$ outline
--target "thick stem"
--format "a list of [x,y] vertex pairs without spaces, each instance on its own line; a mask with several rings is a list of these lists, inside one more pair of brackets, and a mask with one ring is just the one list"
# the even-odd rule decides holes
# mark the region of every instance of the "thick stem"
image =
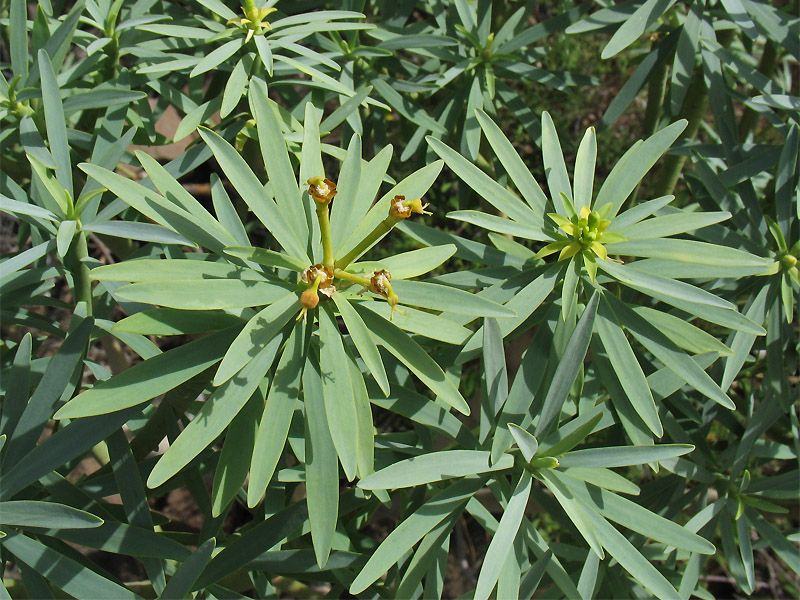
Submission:
[[335,262],[334,258],[330,228],[329,211],[329,204],[317,204],[316,208],[316,212],[319,224],[321,236],[321,240],[323,247],[323,265],[327,267],[333,267]]
[[[696,68],[686,94],[686,98],[679,116],[687,120],[688,124],[682,135],[682,139],[690,140],[694,138],[699,128],[708,105],[708,92],[703,73],[702,66]],[[687,156],[671,154],[666,156],[657,181],[654,192],[654,197],[662,197],[672,193],[676,185]]]
[[[776,68],[778,60],[778,48],[771,40],[767,40],[765,44],[758,68],[758,72],[765,76],[770,77]],[[758,120],[759,114],[750,107],[746,107],[740,121],[738,134],[741,141],[745,141],[748,136],[755,126]]]
[[[688,124],[681,137],[684,140],[692,140],[696,135],[708,107],[708,89],[705,82],[703,69],[702,65],[698,65],[694,70],[684,103],[678,116],[687,120]],[[654,198],[672,194],[679,178],[683,167],[688,157],[684,155],[671,154],[666,156],[654,189]],[[735,34],[735,30],[726,30],[719,33],[718,40],[723,47],[729,46]]]
[[88,257],[87,234],[82,231],[78,231],[64,259],[64,265],[71,273],[73,280],[73,300],[76,304],[79,302],[85,302],[87,307],[87,316],[92,316],[93,309],[91,279],[89,273],[89,268],[81,259]]
[[343,269],[345,268],[367,250],[382,237],[388,233],[401,219],[390,214],[382,221],[355,247],[343,257],[335,262],[336,268]]
[[662,62],[653,74],[648,84],[648,88],[647,103],[644,122],[644,138],[649,137],[656,131],[661,113],[663,103],[665,86],[667,77],[667,71],[666,62]]

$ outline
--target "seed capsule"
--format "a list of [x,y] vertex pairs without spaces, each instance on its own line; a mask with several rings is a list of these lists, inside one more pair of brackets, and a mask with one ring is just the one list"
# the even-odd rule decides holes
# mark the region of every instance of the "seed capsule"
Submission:
[[311,178],[306,182],[310,185],[308,192],[318,204],[329,204],[337,193],[336,184],[332,181],[326,178],[319,176]]

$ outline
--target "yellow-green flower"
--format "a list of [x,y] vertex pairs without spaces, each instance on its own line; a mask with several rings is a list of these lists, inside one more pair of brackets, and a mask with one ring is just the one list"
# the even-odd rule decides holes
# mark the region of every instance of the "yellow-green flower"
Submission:
[[556,240],[547,245],[536,254],[536,258],[542,258],[560,250],[558,261],[569,259],[580,253],[590,277],[594,282],[597,268],[595,255],[605,261],[608,257],[608,252],[604,244],[626,241],[624,237],[619,234],[607,231],[611,221],[602,217],[606,207],[592,211],[588,206],[583,206],[579,212],[570,219],[558,213],[548,213],[549,218],[567,235],[555,234]]
[[262,35],[266,30],[270,30],[271,26],[269,22],[265,21],[266,17],[272,13],[278,10],[273,7],[265,7],[257,8],[253,6],[246,6],[244,10],[245,17],[241,18],[228,20],[228,24],[234,24],[242,28],[247,28],[247,33],[246,42],[249,42],[254,34]]

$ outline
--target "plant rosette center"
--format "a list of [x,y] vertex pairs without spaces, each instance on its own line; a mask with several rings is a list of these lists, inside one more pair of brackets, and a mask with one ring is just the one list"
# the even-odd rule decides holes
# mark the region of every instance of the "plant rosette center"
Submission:
[[235,25],[242,29],[247,29],[247,37],[246,42],[250,40],[254,34],[263,35],[266,31],[271,30],[271,25],[265,18],[278,10],[273,7],[264,7],[256,8],[252,2],[245,3],[243,10],[245,16],[242,18],[232,19],[228,21],[228,25]]
[[542,258],[559,251],[558,261],[567,260],[578,254],[582,255],[591,279],[595,280],[596,272],[595,256],[603,260],[609,259],[606,244],[626,241],[625,237],[617,233],[606,231],[612,222],[604,217],[610,208],[610,204],[598,210],[590,210],[588,206],[583,206],[578,213],[569,218],[558,213],[548,213],[549,217],[565,235],[555,232],[554,236],[556,240],[548,244],[536,254],[536,258]]

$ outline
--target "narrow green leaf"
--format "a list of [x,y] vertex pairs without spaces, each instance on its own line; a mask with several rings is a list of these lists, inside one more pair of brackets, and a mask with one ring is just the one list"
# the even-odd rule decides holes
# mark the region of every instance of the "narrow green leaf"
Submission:
[[108,235],[115,237],[161,244],[174,244],[196,248],[197,244],[163,226],[149,223],[118,221],[109,221],[107,222],[82,224],[81,229],[86,232]]
[[0,523],[17,527],[43,527],[53,529],[70,529],[93,528],[102,525],[103,519],[87,512],[54,502],[48,502],[29,500],[12,501],[0,502]]
[[268,75],[272,76],[274,68],[274,57],[269,42],[264,35],[255,35],[254,39],[258,54],[265,68]]
[[353,115],[355,115],[358,107],[365,103],[373,88],[370,86],[365,86],[344,102],[321,122],[319,127],[322,132],[328,132],[332,131],[339,125]]
[[614,34],[601,53],[601,58],[605,60],[614,56],[632,44],[663,14],[674,4],[676,0],[648,0],[637,8],[635,12],[624,21]]
[[470,410],[468,405],[455,386],[431,357],[405,333],[390,322],[371,312],[356,305],[357,310],[378,343],[382,345],[416,375],[430,389],[443,401],[463,414],[469,414]]
[[633,310],[655,326],[680,347],[694,354],[702,354],[710,352],[714,352],[721,356],[730,356],[733,352],[715,337],[684,320],[671,314],[644,306],[635,306]]
[[[427,572],[429,579],[432,575],[431,569],[436,567],[439,558],[444,553],[445,561],[449,551],[449,539],[456,522],[460,515],[454,514],[444,520],[423,537],[397,586],[395,598],[411,598]],[[432,585],[426,581],[426,587]]]
[[206,587],[240,568],[280,543],[307,522],[308,514],[306,504],[302,502],[295,502],[288,507],[278,512],[256,525],[251,527],[239,536],[235,536],[229,544],[209,562],[193,587],[199,589]]
[[[31,380],[31,359],[32,337],[31,333],[27,332],[17,346],[10,373],[5,377],[6,390],[0,415],[0,434],[4,434],[3,444],[5,445],[7,438],[13,434],[29,400],[29,395]],[[4,461],[4,456],[0,455]]]
[[35,217],[45,219],[52,222],[57,221],[57,218],[51,211],[33,204],[17,201],[6,197],[0,194],[0,211],[17,215],[29,215]]
[[185,237],[206,247],[215,252],[221,253],[222,248],[230,244],[227,233],[223,240],[218,239],[208,228],[208,224],[204,222],[182,208],[177,204],[166,199],[144,186],[118,174],[92,164],[82,163],[78,167],[125,202],[153,221],[176,232]]
[[70,387],[72,381],[83,360],[94,322],[90,317],[80,321],[67,337],[51,360],[34,393],[30,398],[10,438],[4,454],[4,464],[9,465],[16,463],[35,446],[47,422],[51,417],[61,397]]
[[47,209],[58,215],[62,218],[68,218],[71,212],[70,199],[65,188],[52,174],[48,168],[38,159],[29,153],[27,156],[32,168],[33,172],[44,187],[44,193],[40,195],[41,200]]
[[399,297],[402,304],[465,315],[489,317],[515,317],[516,313],[502,305],[474,294],[446,286],[415,281],[400,280],[392,282],[392,286]]
[[142,259],[140,260],[129,260],[93,268],[90,275],[94,279],[104,281],[137,282],[168,282],[178,280],[200,280],[204,282],[214,279],[235,279],[255,281],[265,281],[266,277],[257,271],[236,266],[229,263],[206,260],[168,259]]
[[[611,228],[622,235],[630,242],[645,240],[649,242],[655,238],[662,238],[692,231],[729,219],[731,215],[728,211],[700,212],[681,211],[652,217],[645,220],[640,221],[620,229],[615,222]],[[717,246],[717,252],[725,252],[724,247]],[[729,254],[737,255],[736,251]],[[743,255],[747,254],[739,252]]]
[[264,399],[262,393],[256,392],[247,402],[244,407],[233,419],[229,425],[215,471],[212,492],[212,508],[211,515],[215,518],[220,516],[241,489],[246,480],[253,453],[256,434],[259,424],[258,419],[262,412]]
[[432,339],[442,341],[449,344],[461,345],[474,334],[473,332],[446,317],[419,310],[406,306],[402,308],[402,313],[398,311],[392,312],[391,307],[385,302],[379,300],[359,302],[357,305],[369,310],[392,322],[400,329]]
[[544,437],[557,425],[562,406],[582,364],[590,341],[596,312],[600,296],[595,292],[583,312],[568,342],[554,375],[543,405],[541,414],[534,434],[540,439]]
[[620,265],[610,260],[598,261],[599,267],[614,278],[624,284],[649,295],[653,295],[668,302],[670,298],[730,310],[735,308],[731,303],[698,287],[676,280],[649,274],[627,265]]
[[612,308],[618,319],[637,339],[640,343],[674,373],[700,392],[730,410],[735,410],[735,404],[697,363],[688,356],[655,327],[643,319],[624,304],[606,295],[607,300],[612,301]]
[[558,212],[566,215],[567,213],[560,194],[565,194],[568,200],[572,200],[572,190],[557,132],[550,114],[545,111],[542,115],[542,150],[545,170],[550,196],[554,205],[562,208]]
[[36,565],[38,572],[65,592],[76,598],[99,597],[121,599],[140,599],[137,594],[89,569],[51,548],[23,535],[7,530],[2,544],[6,550],[28,565]]
[[427,141],[430,146],[445,162],[452,171],[459,177],[475,192],[496,208],[513,219],[523,223],[536,223],[535,214],[521,200],[508,190],[499,184],[458,153],[437,139],[428,137]]
[[413,278],[428,273],[441,265],[455,254],[457,248],[451,244],[433,246],[392,255],[381,259],[380,264],[391,273],[393,281]]
[[534,457],[538,449],[538,442],[535,437],[526,430],[512,423],[508,423],[508,430],[516,442],[525,460],[529,463]]
[[605,468],[599,467],[566,467],[558,471],[566,476],[586,482],[604,489],[634,495],[638,495],[641,490],[637,485],[615,472]]
[[595,130],[591,126],[586,132],[579,146],[575,161],[575,169],[573,177],[574,181],[574,205],[576,212],[580,213],[582,207],[592,207],[592,195],[597,149]]
[[252,317],[229,347],[214,377],[213,385],[219,386],[233,377],[256,356],[261,349],[268,344],[301,309],[296,292],[290,292]]
[[256,216],[275,237],[279,244],[290,254],[304,263],[310,262],[305,251],[305,243],[299,240],[294,227],[289,226],[274,201],[267,194],[264,188],[241,155],[221,137],[213,131],[200,128],[199,132],[202,138],[211,149],[223,170],[237,191]]
[[115,293],[118,297],[131,301],[159,305],[171,308],[194,310],[203,309],[226,309],[262,306],[285,298],[288,287],[264,281],[247,281],[232,279],[210,279],[201,281],[195,280],[186,280],[134,283],[120,287]]
[[270,267],[274,267],[286,269],[298,272],[305,270],[309,265],[291,256],[263,248],[243,247],[228,247],[223,251],[229,255]]
[[236,63],[225,86],[220,107],[220,117],[225,118],[235,109],[245,91],[248,81],[248,77],[249,65],[252,65],[252,60],[247,54]]
[[294,412],[299,396],[301,378],[305,362],[302,324],[296,324],[291,334],[278,363],[262,414],[255,440],[250,467],[250,478],[248,486],[248,506],[253,507],[259,502],[272,478],[283,451]]
[[347,299],[338,294],[333,294],[333,299],[344,322],[349,334],[368,370],[373,376],[383,392],[388,398],[389,392],[389,383],[379,351],[368,329],[363,320]]
[[595,323],[595,327],[611,364],[625,394],[651,432],[660,438],[663,434],[663,428],[661,424],[656,406],[645,375],[625,335],[621,326],[607,304],[603,302],[601,306]]
[[242,47],[244,40],[240,37],[227,42],[203,57],[199,63],[193,68],[189,75],[190,78],[204,73],[219,66],[234,54]]
[[475,210],[460,210],[447,213],[448,218],[449,218],[473,224],[488,230],[499,233],[532,240],[543,241],[549,241],[552,239],[544,230],[541,225],[537,226],[530,223],[530,219],[525,222],[520,222],[489,214]]
[[216,543],[216,539],[212,538],[202,543],[188,559],[183,562],[170,579],[164,590],[159,597],[160,600],[181,600],[189,596],[195,582],[208,563],[215,549]]
[[368,390],[362,372],[348,351],[349,360],[350,376],[356,414],[357,448],[357,470],[359,478],[363,478],[374,472],[374,460],[375,432],[373,422],[373,417]]
[[525,512],[532,485],[532,479],[529,473],[524,471],[506,507],[497,530],[492,538],[486,553],[478,578],[474,595],[474,599],[488,600],[491,593],[499,577],[504,563],[509,556],[514,546],[514,542]]
[[710,542],[672,521],[656,514],[638,504],[598,487],[566,477],[557,471],[553,471],[552,475],[561,481],[597,513],[632,530],[672,547],[704,554],[714,554],[716,549]]
[[643,142],[635,144],[616,164],[602,186],[595,201],[595,206],[601,207],[611,202],[612,208],[608,218],[613,218],[627,198],[661,156],[672,144],[685,128],[687,124],[687,120],[679,120],[656,133]]
[[39,50],[38,57],[44,114],[50,151],[56,163],[56,177],[61,186],[66,190],[70,197],[74,197],[72,174],[72,164],[64,115],[58,83],[50,58],[44,50]]
[[75,236],[75,231],[78,227],[78,221],[69,220],[67,221],[62,221],[58,225],[58,233],[56,236],[56,254],[62,258],[66,255],[69,248],[72,244],[72,240]]
[[[259,143],[268,177],[280,211],[288,226],[287,234],[294,231],[304,245],[309,233],[310,206],[304,207],[304,203],[311,202],[305,194],[301,195],[296,181],[282,132],[274,111],[268,98],[266,86],[260,79],[254,79],[251,85],[251,100],[256,116]],[[268,228],[272,231],[276,225],[269,224]],[[320,143],[317,136],[316,144]]]
[[494,423],[494,418],[501,410],[508,396],[508,375],[506,366],[505,353],[502,342],[502,334],[495,319],[489,318],[485,320],[483,331],[483,355],[485,394],[484,398],[487,402],[487,406],[490,410],[490,421]]
[[505,455],[494,464],[490,465],[488,452],[468,450],[447,450],[418,456],[403,460],[387,467],[359,481],[358,487],[369,490],[380,489],[394,489],[415,486],[457,477],[465,477],[473,474],[491,472],[513,468],[513,456]]
[[29,59],[27,17],[27,3],[23,0],[11,0],[9,8],[9,27],[8,31],[10,43],[11,66],[14,74],[21,76],[21,81],[25,81],[28,77],[28,63]]
[[241,325],[245,323],[241,317],[221,311],[188,311],[164,308],[141,311],[113,324],[112,332],[129,333],[135,333],[145,335],[177,335],[210,331],[216,331],[237,325]]
[[238,243],[247,246],[249,242],[246,230],[221,180],[217,174],[211,174],[211,193],[214,210],[221,225]]
[[547,488],[551,491],[560,505],[593,552],[600,558],[605,558],[601,542],[589,516],[590,509],[581,504],[564,484],[553,476],[550,469],[540,469],[537,474],[538,478],[542,480]]
[[331,437],[329,422],[324,399],[324,374],[313,361],[307,360],[303,375],[305,415],[305,468],[307,493],[308,516],[313,544],[318,567],[324,568],[328,560],[338,520],[339,488],[339,474],[336,456],[337,450]]
[[679,600],[680,597],[675,589],[669,582],[653,565],[650,561],[640,554],[634,546],[607,521],[587,507],[586,513],[590,520],[591,524],[598,534],[603,546],[619,563],[627,571],[639,582],[661,600]]
[[487,140],[519,192],[521,197],[526,201],[538,217],[525,222],[541,227],[544,225],[544,215],[546,211],[547,198],[538,183],[503,132],[482,110],[476,112],[478,122]]
[[[13,497],[16,493],[51,473],[73,459],[84,454],[138,414],[140,409],[130,408],[121,412],[75,420],[64,426],[59,427],[57,431],[38,444],[21,459],[3,473],[3,484],[0,490],[0,501]],[[58,536],[66,540],[68,532],[79,532],[84,530],[63,530]],[[107,520],[101,527],[110,525]]]
[[[330,209],[330,221],[331,237],[333,248],[337,249],[347,234],[350,226],[349,221],[352,216],[352,211],[361,178],[362,162],[361,156],[362,150],[361,137],[354,133],[350,140],[344,160],[341,167],[337,184],[337,196]],[[319,125],[322,129],[325,123]]]
[[350,481],[354,480],[356,475],[358,435],[356,430],[357,424],[355,401],[350,379],[349,358],[345,352],[341,334],[329,304],[325,303],[319,311],[320,369],[322,377],[322,390],[330,435],[345,474]]
[[163,484],[184,467],[218,437],[248,401],[272,364],[278,349],[276,343],[262,349],[234,380],[230,380],[215,390],[194,418],[160,459],[151,472],[147,481],[148,487],[155,488]]
[[593,432],[603,428],[603,419],[604,415],[599,406],[592,410],[586,411],[553,432],[540,442],[538,456],[560,456],[573,448],[583,441]]
[[350,586],[350,594],[359,594],[386,572],[407,552],[432,529],[452,514],[461,512],[469,499],[483,486],[484,478],[471,477],[457,482],[436,494],[432,498],[394,529],[375,551]]
[[152,182],[158,189],[164,197],[180,207],[190,214],[210,233],[216,238],[229,244],[235,243],[235,238],[223,228],[217,220],[206,210],[204,206],[189,193],[173,176],[169,171],[149,155],[141,151],[136,151],[136,156]]
[[575,450],[563,455],[559,460],[560,465],[567,467],[573,466],[578,467],[601,467],[608,468],[639,465],[658,462],[658,461],[684,455],[694,450],[694,446],[686,444],[663,444],[651,446],[629,446],[605,448],[593,448],[581,450]]
[[[724,392],[728,390],[746,361],[756,339],[757,335],[753,333],[738,331],[732,335],[732,342],[729,338],[730,349],[734,354],[726,359],[720,387]],[[745,310],[745,316],[757,323],[763,323],[766,313],[766,306],[769,288],[765,286],[750,300],[750,304]]]
[[[120,495],[127,520],[130,524],[155,535],[153,519],[150,510],[142,477],[130,445],[125,434],[122,429],[118,429],[106,438],[106,444],[117,490]],[[151,557],[142,557],[142,562],[148,577],[156,591],[162,591],[166,585],[165,573],[162,561]]]

